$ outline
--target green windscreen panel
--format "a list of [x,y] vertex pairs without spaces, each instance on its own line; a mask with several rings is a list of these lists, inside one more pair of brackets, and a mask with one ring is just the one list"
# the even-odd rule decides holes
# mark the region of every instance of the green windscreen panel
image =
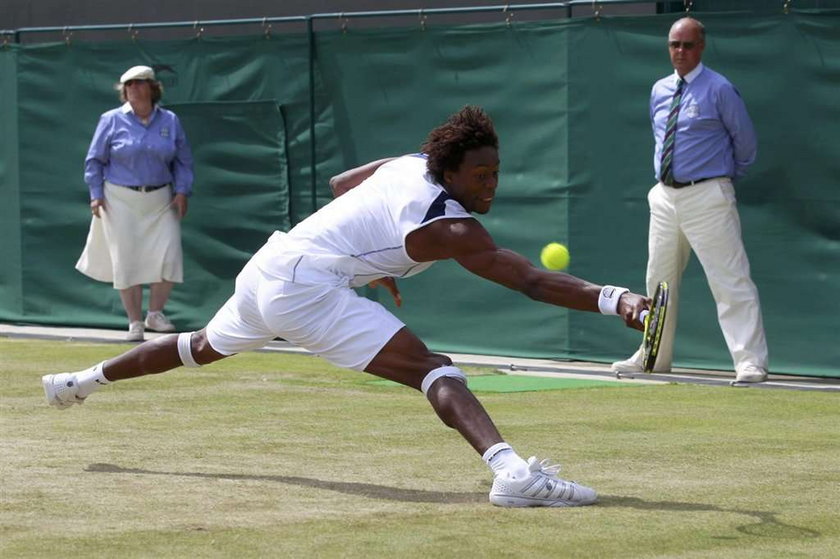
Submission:
[[[569,272],[598,283],[610,283],[644,291],[648,218],[647,193],[653,185],[653,142],[647,107],[652,83],[672,71],[665,42],[673,16],[586,19],[530,24],[346,32],[320,35],[317,46],[319,64],[332,106],[345,167],[416,149],[429,129],[466,103],[482,104],[494,118],[501,139],[502,179],[492,213],[478,217],[500,245],[515,249],[534,261],[546,241],[566,242],[573,253]],[[703,15],[709,35],[704,61],[733,80],[745,98],[759,135],[759,158],[747,177],[736,185],[745,243],[761,298],[773,371],[837,376],[840,352],[831,318],[840,315],[840,301],[801,294],[830,292],[840,279],[838,191],[834,186],[840,146],[831,124],[838,113],[836,82],[840,37],[837,12],[783,16]],[[404,306],[394,310],[435,349],[495,354],[582,359],[606,362],[629,356],[638,346],[641,336],[616,318],[546,307],[466,273],[454,263],[440,263],[421,276],[401,282]],[[729,369],[733,365],[717,323],[717,311],[700,264],[693,257],[684,276],[675,365]],[[784,71],[770,72],[755,60],[769,57]],[[367,294],[391,306],[388,294],[372,291]]]
[[[18,134],[12,143],[18,157],[3,158],[3,166],[18,174],[19,207],[5,206],[4,211],[20,213],[19,242],[4,236],[2,250],[12,252],[19,246],[20,264],[3,268],[20,286],[20,303],[0,306],[0,320],[63,325],[83,325],[125,328],[126,317],[117,293],[109,285],[89,279],[73,269],[86,239],[90,218],[88,192],[83,180],[83,163],[99,114],[120,104],[112,85],[127,66],[139,63],[153,64],[164,87],[163,105],[174,109],[182,120],[196,156],[196,184],[184,225],[185,283],[175,287],[168,309],[179,328],[201,327],[230,292],[236,275],[246,259],[274,229],[289,229],[292,188],[290,151],[297,152],[296,175],[300,199],[310,205],[307,60],[292,55],[307,44],[298,37],[257,41],[235,38],[224,41],[186,41],[52,44],[19,47],[16,70],[9,79],[2,82],[3,91],[17,86]],[[286,129],[292,121],[292,139]],[[3,189],[15,186],[4,180]]]
[[[85,49],[52,45],[22,50],[18,73],[21,127],[19,135],[22,238],[22,264],[19,271],[24,294],[23,315],[10,319],[51,324],[102,326],[125,328],[126,318],[117,292],[108,284],[89,279],[73,269],[85,242],[90,219],[87,189],[82,180],[84,158],[99,114],[115,105],[113,80],[125,63],[107,59],[116,55],[105,44]],[[276,98],[259,101],[222,101],[167,104],[181,119],[195,155],[195,185],[182,232],[185,258],[185,283],[175,287],[167,310],[179,328],[199,328],[232,291],[233,281],[241,266],[273,229],[289,229],[289,185],[284,117]],[[164,100],[188,96],[196,63],[175,53],[163,58],[145,53],[149,58],[168,61],[171,70],[159,72],[165,88]],[[220,93],[230,82],[219,85],[210,82],[205,89]],[[126,51],[121,53],[120,60],[133,59]],[[68,89],[54,87],[57,81],[67,84]]]
[[[840,189],[836,188],[840,167],[838,80],[840,68],[840,13],[759,16],[701,14],[708,34],[703,63],[728,77],[739,91],[754,122],[759,142],[757,161],[735,185],[744,242],[760,297],[770,354],[771,371],[840,376],[840,350],[837,333],[840,300],[824,296],[840,286]],[[646,196],[653,183],[653,141],[647,109],[652,83],[672,72],[664,40],[673,18],[669,17],[608,18],[580,22],[574,50],[581,56],[570,57],[569,117],[571,188],[576,194],[570,208],[570,227],[574,232],[573,263],[584,265],[573,272],[601,281],[643,290],[647,255],[648,206]],[[692,255],[681,286],[675,366],[729,369],[733,366],[718,324],[716,307],[698,259]],[[638,333],[605,324],[601,316],[575,313],[572,344],[578,357],[607,361],[609,355],[628,355],[639,343]]]
[[182,232],[185,266],[185,283],[173,292],[170,315],[178,324],[190,329],[201,329],[233,291],[235,274],[275,229],[286,231],[291,227],[289,216],[289,194],[285,131],[281,107],[274,101],[257,102],[224,102],[179,104],[169,106],[178,115],[190,139],[195,161],[195,192]]
[[[127,66],[153,64],[165,86],[164,102],[180,115],[196,154],[196,186],[184,227],[186,283],[175,288],[168,310],[179,328],[200,328],[232,289],[239,268],[273,230],[291,227],[330,199],[329,176],[372,160],[417,151],[429,130],[466,104],[482,105],[493,118],[500,138],[501,176],[492,212],[477,217],[498,243],[537,263],[540,249],[550,241],[564,242],[572,250],[569,272],[598,284],[621,285],[644,292],[649,213],[646,195],[653,185],[653,143],[648,106],[652,83],[672,71],[665,39],[676,14],[612,18],[602,17],[490,24],[317,32],[312,46],[304,33],[185,40],[29,45],[0,49],[0,118],[4,140],[0,147],[1,229],[0,320],[125,328],[125,316],[115,291],[74,271],[91,220],[81,166],[99,114],[117,105],[112,85]],[[779,11],[772,13],[701,13],[707,34],[703,63],[731,79],[744,99],[759,136],[758,160],[736,187],[744,242],[760,295],[773,373],[840,376],[838,333],[840,270],[840,102],[840,14],[837,10]],[[641,337],[618,318],[548,306],[474,276],[449,260],[400,283],[404,304],[398,310],[382,290],[364,290],[387,305],[434,350],[609,362],[631,355]],[[702,266],[692,256],[681,287],[674,366],[732,369]]]
[[21,281],[21,231],[18,166],[17,117],[18,108],[17,99],[17,49],[5,45],[0,50],[0,201],[0,280],[0,314],[16,318],[22,316],[23,296]]
[[[551,240],[570,242],[568,227],[567,90],[567,27],[550,24],[507,25],[502,24],[445,28],[430,27],[373,31],[352,31],[320,35],[317,45],[318,66],[324,76],[334,76],[324,84],[334,112],[340,146],[346,168],[384,157],[417,152],[429,131],[467,103],[484,107],[494,120],[500,138],[501,160],[501,181],[491,213],[478,217],[500,245],[515,249],[535,261],[544,242]],[[561,355],[567,352],[569,310],[533,303],[521,295],[468,273],[452,262],[441,262],[415,278],[399,282],[404,306],[395,310],[386,291],[369,290],[367,294],[388,306],[428,343],[439,350],[478,353]]]

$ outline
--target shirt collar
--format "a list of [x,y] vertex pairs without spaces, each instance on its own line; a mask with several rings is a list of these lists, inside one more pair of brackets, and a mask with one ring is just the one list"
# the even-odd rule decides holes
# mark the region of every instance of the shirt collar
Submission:
[[[129,102],[125,102],[120,108],[121,112],[125,114],[133,113],[132,107],[131,106]],[[150,116],[154,115],[158,108],[156,104],[154,104]]]
[[[692,71],[685,75],[682,79],[689,84],[694,81],[704,69],[702,62],[700,62]],[[674,73],[675,79],[680,79],[680,77],[675,69]]]

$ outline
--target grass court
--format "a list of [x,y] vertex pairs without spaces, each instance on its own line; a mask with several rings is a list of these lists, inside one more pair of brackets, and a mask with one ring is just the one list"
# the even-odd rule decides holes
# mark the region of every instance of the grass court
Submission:
[[479,396],[507,440],[525,458],[533,454],[562,463],[561,477],[577,480],[599,491],[599,505],[568,509],[499,509],[487,503],[491,474],[478,455],[454,432],[444,427],[420,393],[304,355],[253,353],[240,355],[198,370],[188,369],[116,383],[92,395],[84,405],[61,411],[46,406],[40,382],[41,374],[80,369],[125,350],[123,345],[0,338],[0,457],[0,557],[32,557],[640,557],[699,558],[836,557],[840,544],[840,407],[835,393],[784,390],[737,390],[693,384],[615,385],[570,384],[567,388],[500,392],[481,389],[495,370],[468,368]]

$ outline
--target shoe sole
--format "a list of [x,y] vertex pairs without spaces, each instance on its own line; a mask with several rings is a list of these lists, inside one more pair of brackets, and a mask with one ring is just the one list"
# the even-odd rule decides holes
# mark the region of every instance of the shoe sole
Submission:
[[622,366],[613,364],[610,369],[612,373],[617,374],[626,374],[624,375],[641,374],[645,373],[641,367]]
[[56,395],[52,380],[56,376],[51,374],[42,376],[42,384],[45,394],[46,399],[48,404],[61,410],[67,409],[73,405],[72,403],[63,402],[58,399]]
[[[633,379],[637,377],[637,376],[642,377],[646,376],[648,374],[641,370],[629,370],[614,368],[612,368],[611,371],[615,376],[617,378],[628,378]],[[658,371],[656,370],[652,371],[652,374],[671,374],[671,369]]]
[[767,376],[760,378],[745,378],[737,379],[730,381],[730,385],[738,385],[755,384],[762,383],[767,381]]
[[176,331],[174,325],[168,328],[155,328],[148,325],[145,325],[145,329],[151,331],[157,332],[160,333],[171,333]]
[[597,503],[597,498],[591,501],[546,500],[546,499],[524,497],[495,494],[490,494],[490,502],[494,505],[501,507],[514,508],[537,507],[571,507],[592,505]]

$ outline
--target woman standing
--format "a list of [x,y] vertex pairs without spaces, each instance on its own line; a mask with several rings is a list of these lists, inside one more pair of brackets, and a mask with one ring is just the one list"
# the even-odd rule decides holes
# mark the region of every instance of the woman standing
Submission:
[[[75,268],[93,279],[111,283],[118,291],[129,321],[128,341],[143,341],[145,328],[161,332],[170,332],[176,329],[162,312],[174,283],[182,283],[183,277],[180,219],[186,214],[193,181],[192,154],[184,132],[176,115],[158,105],[162,95],[162,86],[149,66],[134,66],[124,73],[116,87],[124,104],[118,108],[105,112],[100,118],[85,161],[85,179],[90,191],[92,220],[86,246]],[[143,322],[143,284],[150,284],[148,312]]]

